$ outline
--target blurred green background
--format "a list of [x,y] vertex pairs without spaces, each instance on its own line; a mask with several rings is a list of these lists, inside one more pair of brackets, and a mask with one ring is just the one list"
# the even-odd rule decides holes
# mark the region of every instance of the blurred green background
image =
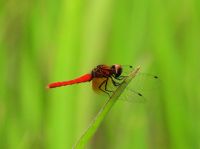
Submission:
[[94,149],[200,149],[200,85],[199,81],[200,71],[199,59],[200,51],[200,0],[173,1],[155,0],[96,0],[92,1],[72,0],[46,0],[42,1],[20,0],[1,0],[0,5],[0,125],[0,149],[67,149],[72,147],[87,127],[105,101],[107,97],[97,95],[92,91],[90,83],[86,83],[57,89],[47,90],[46,85],[51,82],[71,79],[88,72],[98,64],[122,64],[141,65],[142,71],[159,75],[161,81],[159,89],[153,90],[152,94],[159,98],[148,97],[147,104],[119,102],[115,105],[86,148]]

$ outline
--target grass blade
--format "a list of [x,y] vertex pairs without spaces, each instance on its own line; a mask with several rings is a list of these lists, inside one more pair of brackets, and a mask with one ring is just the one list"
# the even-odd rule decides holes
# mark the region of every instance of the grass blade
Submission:
[[94,134],[100,125],[103,120],[110,110],[119,97],[123,92],[132,79],[135,77],[140,69],[140,67],[137,67],[136,69],[132,71],[129,75],[123,82],[116,90],[113,94],[106,102],[100,110],[95,118],[94,118],[89,126],[73,148],[76,149],[80,149],[84,148],[84,147],[90,139]]

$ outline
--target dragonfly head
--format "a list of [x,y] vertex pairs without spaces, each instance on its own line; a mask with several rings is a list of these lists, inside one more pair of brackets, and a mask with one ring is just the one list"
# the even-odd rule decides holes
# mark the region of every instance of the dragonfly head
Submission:
[[116,65],[112,65],[111,68],[113,71],[114,77],[116,78],[120,76],[122,72],[122,68],[121,65],[115,64]]

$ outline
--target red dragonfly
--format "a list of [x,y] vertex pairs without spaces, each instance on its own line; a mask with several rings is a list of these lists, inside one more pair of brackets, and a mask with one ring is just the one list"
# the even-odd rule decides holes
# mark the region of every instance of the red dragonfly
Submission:
[[[117,64],[111,66],[105,65],[99,65],[91,71],[92,72],[79,77],[72,80],[59,82],[50,83],[48,86],[48,88],[53,88],[70,85],[80,83],[92,81],[92,86],[95,91],[98,92],[100,91],[105,93],[109,95],[110,96],[123,81],[127,76],[133,69],[133,67],[128,65],[124,65],[124,66]],[[139,95],[141,95],[140,93]]]
[[[92,81],[92,87],[94,90],[95,91],[99,93],[100,92],[106,93],[110,97],[112,94],[117,88],[117,87],[121,85],[121,84],[124,80],[134,69],[132,66],[128,65],[122,65],[116,64],[111,66],[105,65],[99,65],[95,68],[89,73],[81,76],[72,80],[65,81],[59,82],[50,83],[48,86],[48,88],[53,88],[70,85],[80,83]],[[149,80],[145,80],[144,84],[143,85],[141,79],[139,85],[142,86],[142,88],[139,87],[139,90],[137,87],[137,79],[141,77],[137,77],[131,82],[134,82],[134,86],[130,88],[126,95],[122,97],[125,100],[133,98],[143,97],[138,100],[139,101],[144,100],[143,95],[139,92],[135,91],[137,90],[141,91],[143,93],[145,93],[145,90],[143,90],[143,87],[146,83]],[[153,76],[153,78],[159,78],[156,76],[150,75],[151,77]],[[136,97],[132,97],[135,95],[137,95]],[[133,88],[136,89],[136,90],[131,89]],[[153,79],[148,79],[151,80],[155,80]]]

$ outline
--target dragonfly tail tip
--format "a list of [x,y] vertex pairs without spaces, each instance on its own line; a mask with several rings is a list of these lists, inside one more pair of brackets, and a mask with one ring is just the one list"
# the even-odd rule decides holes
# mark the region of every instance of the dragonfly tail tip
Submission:
[[46,89],[50,89],[51,88],[48,84],[46,87]]

